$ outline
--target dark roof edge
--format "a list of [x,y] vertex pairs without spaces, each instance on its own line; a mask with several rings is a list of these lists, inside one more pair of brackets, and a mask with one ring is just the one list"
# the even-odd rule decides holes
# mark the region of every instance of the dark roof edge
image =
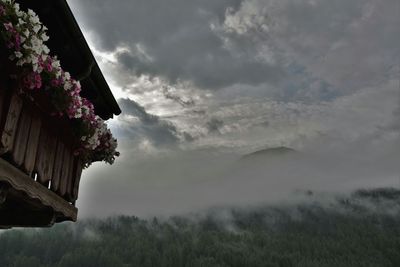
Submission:
[[91,68],[90,76],[96,83],[98,91],[107,102],[110,108],[110,110],[113,114],[118,115],[122,112],[109,87],[107,82],[104,77],[90,48],[75,18],[71,9],[66,1],[67,0],[57,0],[58,4],[60,5],[61,11],[65,14],[66,20],[67,25],[64,26],[68,27],[74,34],[77,42],[82,50],[85,54],[87,59],[89,59],[88,65],[93,65],[92,70]]

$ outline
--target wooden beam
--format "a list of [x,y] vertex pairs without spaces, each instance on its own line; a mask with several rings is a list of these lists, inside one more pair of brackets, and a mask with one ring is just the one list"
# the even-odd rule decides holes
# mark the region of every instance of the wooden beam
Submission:
[[72,205],[58,195],[34,180],[12,165],[6,161],[0,158],[0,183],[4,184],[5,183],[9,185],[13,190],[17,191],[22,192],[27,195],[28,198],[38,200],[44,206],[51,208],[57,214],[61,214],[64,218],[72,221],[76,221],[77,217],[77,208]]

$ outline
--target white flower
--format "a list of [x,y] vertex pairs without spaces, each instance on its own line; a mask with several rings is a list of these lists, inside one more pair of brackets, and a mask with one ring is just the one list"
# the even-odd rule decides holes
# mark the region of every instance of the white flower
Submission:
[[36,25],[33,27],[33,31],[36,33],[38,33],[41,28],[41,26],[40,25]]
[[65,72],[64,75],[64,81],[68,81],[72,78],[71,77],[69,72]]
[[24,55],[20,52],[19,51],[15,52],[15,54],[16,58],[20,58]]
[[49,36],[46,35],[46,33],[42,33],[41,35],[41,39],[46,42],[47,41],[49,40]]
[[27,14],[30,16],[36,16],[36,14],[33,10],[29,9],[28,8]]
[[31,57],[31,63],[37,65],[39,61],[37,57],[33,55]]
[[47,60],[49,56],[47,54],[43,54],[42,56],[41,54],[42,60],[43,62]]
[[16,13],[17,17],[22,18],[25,16],[25,13],[21,11],[16,11]]
[[21,26],[25,24],[26,24],[26,22],[20,18],[18,20],[18,25]]
[[14,3],[14,5],[13,6],[15,11],[18,12],[20,9],[20,5],[18,3]]
[[42,50],[45,54],[49,54],[50,52],[49,48],[45,45],[43,45]]
[[60,78],[62,74],[61,70],[58,70],[56,73],[56,78]]
[[25,32],[24,30],[23,34],[27,39],[30,35],[29,29],[25,29]]
[[76,111],[74,118],[81,118],[82,117],[82,113],[81,109],[77,109],[77,113]]
[[64,90],[67,91],[68,91],[72,88],[72,84],[68,81],[66,82],[65,82],[64,86]]
[[60,67],[60,61],[55,58],[52,63],[52,67],[56,69],[59,69]]
[[26,60],[25,59],[21,59],[17,61],[16,64],[18,66],[23,66],[26,62]]

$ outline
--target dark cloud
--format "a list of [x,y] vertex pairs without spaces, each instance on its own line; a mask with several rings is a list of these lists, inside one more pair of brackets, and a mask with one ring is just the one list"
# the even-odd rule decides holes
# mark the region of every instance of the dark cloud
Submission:
[[398,26],[400,22],[398,14],[398,1],[393,0],[375,1],[356,0],[352,1],[341,0],[333,1],[277,1],[273,0],[267,1],[254,0],[260,6],[264,6],[267,13],[272,13],[275,26],[274,31],[274,38],[280,45],[285,46],[286,53],[296,62],[304,66],[313,75],[334,86],[336,91],[351,93],[367,86],[379,86],[388,79],[388,70],[394,66],[398,66],[398,60],[400,53],[400,31]]
[[[275,61],[277,65],[285,66],[288,73],[279,87],[287,98],[295,99],[305,97],[315,100],[330,100],[342,94],[349,94],[368,86],[378,86],[388,79],[388,70],[398,65],[398,60],[400,53],[400,35],[398,9],[398,1],[394,0],[377,1],[373,0],[355,0],[351,1],[341,0],[334,1],[320,0],[300,0],[296,1],[286,0],[244,0],[239,9],[232,9],[227,13],[225,22],[221,29],[225,36],[236,51],[241,51],[245,55],[251,55],[252,51],[258,51],[260,57],[268,61]],[[398,72],[390,77],[398,76]]]
[[[177,129],[173,124],[166,121],[162,120],[158,117],[154,115],[147,113],[145,109],[137,103],[129,99],[119,99],[118,102],[121,108],[122,112],[119,118],[120,122],[125,122],[125,128],[123,123],[119,124],[120,125],[119,132],[125,132],[125,135],[132,139],[139,138],[145,138],[150,141],[155,145],[165,145],[176,144],[179,140],[179,133]],[[137,118],[139,120],[136,122],[129,117]]]
[[181,105],[183,107],[188,107],[193,106],[195,105],[195,101],[191,98],[184,98],[178,95],[173,93],[168,86],[163,86],[163,91],[162,91],[165,98],[172,100],[177,103]]
[[118,47],[128,47],[130,51],[125,51],[118,54],[118,61],[124,66],[126,70],[137,75],[145,75],[163,77],[174,83],[181,80],[190,81],[200,87],[210,89],[225,87],[236,83],[251,84],[258,84],[269,81],[277,81],[282,74],[282,70],[268,63],[260,61],[252,57],[239,56],[239,51],[228,49],[223,39],[213,28],[211,24],[219,25],[223,23],[227,8],[238,8],[243,0],[201,0],[189,1],[183,0],[163,1],[155,0],[139,1],[115,0],[112,4],[104,0],[86,0],[74,2],[76,12],[81,22],[95,33],[96,39],[96,46],[102,50],[113,51]]
[[221,120],[216,118],[212,118],[208,123],[207,121],[207,128],[210,133],[220,133],[221,126],[222,128],[224,124],[225,123]]
[[270,122],[268,121],[264,121],[258,124],[258,125],[262,127],[269,127],[270,126]]
[[[263,85],[262,92],[276,90],[276,97],[286,100],[300,99],[329,101],[341,95],[351,93],[368,86],[378,86],[387,79],[387,70],[398,66],[399,48],[399,19],[397,15],[396,0],[375,1],[355,0],[350,2],[345,0],[330,1],[248,0],[177,0],[167,1],[153,0],[143,1],[116,0],[111,4],[104,0],[71,0],[70,2],[79,21],[89,31],[97,49],[113,52],[120,46],[128,49],[117,52],[118,71],[124,73],[117,78],[126,82],[124,76],[145,74],[151,77],[164,78],[170,84],[188,80],[198,87],[209,89],[225,88],[235,85]],[[276,89],[266,86],[271,83]]]

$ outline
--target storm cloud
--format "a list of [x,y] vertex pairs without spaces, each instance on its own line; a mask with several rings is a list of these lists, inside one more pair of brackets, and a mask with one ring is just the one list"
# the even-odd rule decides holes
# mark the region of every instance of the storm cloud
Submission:
[[118,118],[120,128],[114,129],[121,135],[126,136],[130,139],[136,139],[139,143],[141,138],[142,139],[148,140],[155,145],[168,145],[173,144],[179,141],[178,131],[174,125],[170,122],[161,120],[160,118],[154,115],[147,113],[144,108],[134,101],[127,99],[119,99],[118,103],[122,110],[122,114]]
[[146,1],[128,1],[118,0],[110,4],[106,1],[80,1],[76,4],[84,12],[83,23],[89,28],[95,32],[98,48],[107,51],[114,51],[119,47],[127,47],[128,49],[118,55],[118,60],[126,70],[138,75],[161,76],[173,83],[183,80],[189,80],[199,87],[210,88],[218,88],[231,85],[233,83],[243,83],[256,84],[267,81],[274,81],[280,76],[282,71],[279,66],[256,60],[252,57],[244,57],[226,47],[224,41],[213,28],[223,22],[227,8],[238,8],[241,1],[230,0],[220,1],[192,1],[176,0],[167,2],[154,0]]
[[117,54],[118,61],[126,71],[138,76],[165,77],[171,84],[182,80],[189,81],[202,88],[211,89],[228,87],[235,84],[258,85],[264,83],[278,84],[288,91],[302,88],[293,88],[292,77],[301,75],[294,82],[313,83],[314,89],[306,88],[309,95],[313,89],[323,94],[331,84],[336,90],[353,91],[367,85],[379,83],[398,67],[396,59],[399,55],[399,22],[395,0],[375,1],[295,1],[264,1],[256,0],[192,1],[176,0],[167,2],[154,0],[144,1],[116,0],[111,4],[106,1],[82,0],[84,1],[71,1],[79,19],[94,36],[97,49],[112,52],[122,47],[127,49]]

